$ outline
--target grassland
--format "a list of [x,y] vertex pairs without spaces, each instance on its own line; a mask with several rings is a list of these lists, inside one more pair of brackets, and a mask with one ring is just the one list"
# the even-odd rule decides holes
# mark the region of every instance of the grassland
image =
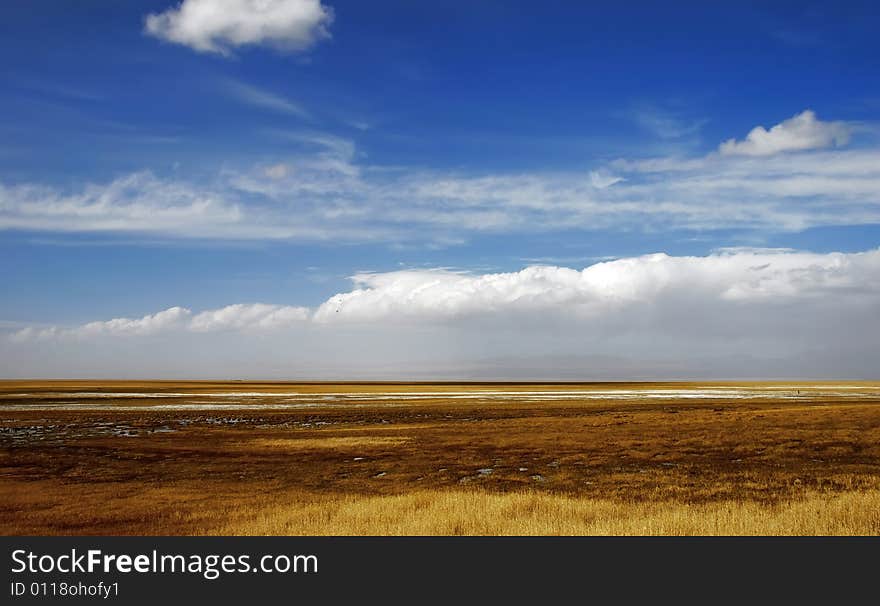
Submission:
[[0,382],[0,534],[880,534],[880,384],[338,384],[107,382]]

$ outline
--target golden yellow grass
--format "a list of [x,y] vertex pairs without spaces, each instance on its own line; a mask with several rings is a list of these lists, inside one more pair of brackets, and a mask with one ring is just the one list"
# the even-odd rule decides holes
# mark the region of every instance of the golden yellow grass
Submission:
[[[880,391],[875,383],[833,395],[800,383],[798,398],[731,399],[525,400],[498,398],[488,402],[438,397],[427,401],[366,399],[353,406],[236,410],[28,409],[62,391],[206,392],[211,391],[455,391],[572,389],[573,385],[277,384],[213,383],[0,382],[0,404],[17,404],[3,412],[0,422],[0,534],[491,534],[880,534]],[[586,384],[577,387],[604,389],[625,384]],[[638,387],[681,388],[691,384],[657,384]],[[759,390],[768,384],[741,384]]]
[[387,437],[383,436],[365,437],[346,437],[261,439],[252,440],[245,443],[249,448],[263,448],[289,450],[344,450],[354,448],[360,448],[398,446],[406,444],[410,438],[404,437]]
[[387,496],[366,497],[353,495],[311,503],[276,504],[257,511],[229,511],[229,515],[240,519],[211,530],[211,534],[238,535],[491,535],[850,535],[880,535],[880,491],[862,491],[832,494],[812,493],[801,499],[768,504],[746,501],[725,501],[693,505],[670,502],[621,502],[529,492],[503,494],[480,491],[440,491],[434,490]]
[[697,503],[647,499],[638,501],[563,495],[534,491],[502,493],[479,489],[416,489],[394,495],[327,494],[278,486],[258,495],[250,494],[248,484],[233,488],[219,486],[208,481],[161,486],[118,484],[91,485],[88,497],[75,486],[45,480],[40,483],[40,493],[25,491],[26,485],[15,481],[0,481],[0,491],[7,491],[9,511],[0,512],[2,534],[63,534],[290,535],[294,536],[341,535],[517,535],[880,535],[880,489],[853,489],[841,492],[804,491],[800,496],[768,503],[735,499]]

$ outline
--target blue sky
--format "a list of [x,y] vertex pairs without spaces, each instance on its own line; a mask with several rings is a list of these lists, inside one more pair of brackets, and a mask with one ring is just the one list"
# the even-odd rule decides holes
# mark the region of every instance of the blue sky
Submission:
[[[0,328],[14,335],[31,327],[65,330],[114,318],[141,318],[177,306],[196,312],[252,303],[315,310],[335,295],[378,285],[350,280],[356,275],[472,276],[513,275],[534,264],[579,270],[603,261],[663,252],[673,258],[703,258],[731,248],[759,255],[780,248],[817,253],[867,253],[880,246],[880,38],[880,12],[872,3],[600,3],[487,1],[441,3],[274,0],[262,22],[251,0],[125,2],[37,0],[0,7],[0,265],[5,291],[0,301]],[[877,277],[871,271],[849,277],[860,285]]]

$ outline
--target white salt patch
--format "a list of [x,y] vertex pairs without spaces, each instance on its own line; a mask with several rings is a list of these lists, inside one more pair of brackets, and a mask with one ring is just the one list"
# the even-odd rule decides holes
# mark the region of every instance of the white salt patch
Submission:
[[[395,392],[329,392],[310,394],[291,392],[203,392],[191,393],[175,392],[153,393],[131,392],[75,392],[19,393],[0,395],[8,403],[0,405],[0,410],[118,410],[127,411],[162,410],[259,409],[278,410],[308,408],[349,408],[373,406],[399,406],[411,401],[430,400],[451,400],[543,402],[575,400],[585,401],[602,400],[621,400],[766,399],[784,400],[803,398],[833,397],[853,399],[880,396],[880,387],[859,385],[839,385],[781,386],[775,385],[764,387],[712,387],[677,388],[554,390],[490,390]],[[113,403],[113,399],[174,399],[173,403],[144,403],[136,406]],[[25,402],[38,399],[32,406]]]

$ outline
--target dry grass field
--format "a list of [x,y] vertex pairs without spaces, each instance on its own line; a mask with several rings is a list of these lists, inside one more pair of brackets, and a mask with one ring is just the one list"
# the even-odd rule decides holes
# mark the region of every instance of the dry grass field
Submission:
[[0,534],[880,534],[880,383],[819,384],[643,384],[353,384],[0,381]]

